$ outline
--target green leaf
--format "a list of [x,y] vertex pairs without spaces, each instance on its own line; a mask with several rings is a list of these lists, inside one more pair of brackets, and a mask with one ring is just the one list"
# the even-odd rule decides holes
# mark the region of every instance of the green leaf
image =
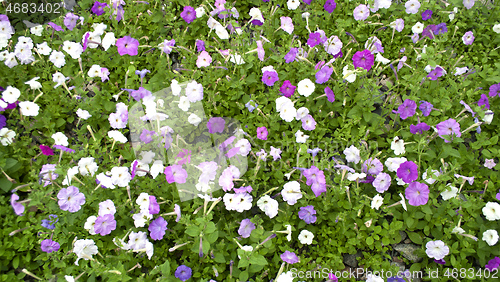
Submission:
[[13,259],[12,264],[14,269],[17,269],[19,265],[19,256],[17,256]]
[[211,222],[208,222],[205,229],[205,233],[208,234],[212,233],[217,230],[216,229],[216,228],[214,223],[210,221]]
[[3,191],[8,192],[12,186],[12,183],[9,181],[4,177],[5,178],[0,178],[0,187],[1,187]]
[[419,245],[423,242],[421,237],[418,233],[414,232],[408,232],[408,236],[413,243],[414,241],[414,243]]
[[367,245],[371,245],[375,242],[374,241],[373,237],[368,237],[366,240]]
[[168,260],[167,260],[161,265],[160,266],[160,270],[162,274],[162,275],[167,276],[171,275],[170,274],[170,264]]
[[199,236],[200,232],[200,230],[198,226],[194,225],[191,225],[187,227],[185,233],[192,237],[196,237]]
[[215,253],[214,261],[218,263],[226,263],[226,260],[223,254],[221,253]]
[[267,261],[264,256],[256,254],[258,255],[255,255],[254,253],[254,255],[250,257],[250,264],[260,265],[263,266],[267,265]]
[[208,242],[213,243],[215,243],[216,242],[218,238],[218,233],[220,232],[216,231],[214,232],[209,234],[204,237],[206,238]]
[[239,280],[242,281],[247,281],[248,279],[248,272],[244,271],[242,271],[239,276]]

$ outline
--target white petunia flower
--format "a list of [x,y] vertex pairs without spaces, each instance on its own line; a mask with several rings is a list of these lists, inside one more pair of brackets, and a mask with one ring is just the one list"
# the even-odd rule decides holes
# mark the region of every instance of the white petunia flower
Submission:
[[487,220],[492,221],[496,220],[500,220],[500,204],[499,204],[495,202],[488,202],[482,210],[483,213]]
[[498,242],[499,238],[498,232],[495,230],[488,230],[483,233],[483,235],[482,240],[486,242],[489,246],[493,246],[494,245]]
[[92,116],[88,111],[84,110],[83,110],[79,108],[76,112],[77,116],[82,119],[86,120]]
[[23,101],[18,104],[20,108],[21,112],[22,115],[27,116],[36,116],[39,114],[39,110],[40,108],[36,103],[29,101]]
[[14,103],[17,101],[21,94],[19,89],[16,88],[11,86],[7,86],[7,87],[2,93],[2,98],[5,102],[10,103]]
[[293,181],[286,183],[283,187],[281,194],[283,198],[289,205],[293,205],[297,203],[297,200],[302,198],[302,194],[300,190],[300,184],[296,181]]
[[297,86],[297,90],[299,94],[303,96],[308,97],[313,93],[315,89],[315,84],[309,79],[307,78],[300,81]]
[[383,197],[381,197],[381,196],[377,194],[373,199],[371,203],[371,208],[374,209],[379,210],[379,209],[383,203]]
[[458,190],[459,189],[450,185],[452,184],[447,184],[447,190],[443,191],[440,195],[442,196],[443,200],[448,200],[457,196]]
[[314,234],[311,232],[307,230],[302,230],[299,235],[298,238],[301,244],[305,244],[309,245],[312,244],[313,238],[314,238]]
[[62,132],[59,132],[55,133],[51,136],[54,140],[55,141],[55,145],[61,145],[67,147],[69,145],[68,140],[68,139]]

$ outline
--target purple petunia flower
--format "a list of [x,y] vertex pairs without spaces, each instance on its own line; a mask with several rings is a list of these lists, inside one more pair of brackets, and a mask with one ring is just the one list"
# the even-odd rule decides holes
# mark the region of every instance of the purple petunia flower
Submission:
[[153,136],[157,134],[156,133],[155,131],[150,131],[144,128],[140,136],[141,141],[147,144],[153,141]]
[[429,116],[433,108],[433,105],[430,103],[426,101],[420,101],[421,105],[420,104],[419,108],[422,112],[423,116]]
[[324,8],[327,12],[331,14],[335,9],[336,7],[336,2],[333,0],[327,0],[324,5]]
[[68,148],[62,145],[53,145],[53,148],[61,150],[68,153],[74,153],[75,151],[75,150]]
[[485,265],[485,269],[487,269],[491,271],[498,269],[500,266],[500,257],[496,257],[492,259]]
[[199,52],[205,51],[205,42],[202,40],[196,40],[196,45],[198,53]]
[[139,41],[129,36],[124,36],[126,37],[121,38],[116,41],[116,45],[118,50],[118,53],[122,56],[126,54],[131,55],[129,56],[134,56],[138,54],[138,51]]
[[[53,214],[51,214],[50,216],[49,214],[49,219],[43,219],[41,225],[41,226],[51,230],[55,229],[55,223],[59,222],[58,221],[57,215]],[[54,220],[55,218],[55,222]]]
[[432,10],[425,10],[422,14],[422,19],[423,21],[427,21],[427,20],[431,19],[433,13]]
[[64,31],[64,29],[60,26],[52,22],[49,22],[48,25],[54,29],[56,31]]
[[298,213],[299,218],[305,221],[307,225],[308,224],[315,223],[318,217],[314,216],[316,213],[314,206],[310,205],[309,206],[303,207],[301,207]]
[[436,25],[429,24],[422,32],[422,38],[427,37],[430,39],[433,39],[435,34],[436,29]]
[[330,89],[331,88],[327,86],[324,90],[326,95],[329,102],[332,103],[335,101],[335,96],[334,92]]
[[322,84],[328,81],[330,78],[333,72],[333,68],[327,66],[322,68],[316,73],[315,78],[316,76],[316,83],[321,84]]
[[150,232],[150,237],[154,240],[159,240],[163,239],[164,236],[167,229],[168,222],[162,217],[160,215],[160,217],[152,221],[149,225],[148,229]]
[[49,253],[58,251],[60,248],[60,244],[56,242],[49,239],[46,239],[41,242],[41,248],[43,252]]
[[55,169],[56,165],[54,164],[46,164],[42,166],[39,176],[39,181],[40,185],[43,181],[44,184],[44,187],[52,183],[51,180],[53,180],[57,179],[58,175],[58,174],[55,173]]
[[282,86],[280,87],[280,91],[285,97],[290,98],[294,93],[296,89],[296,86],[292,85],[290,81],[289,80],[285,80],[287,81],[284,81]]
[[86,50],[88,46],[88,42],[90,37],[90,32],[87,32],[85,35],[83,45],[83,51],[85,51]]
[[[439,136],[444,139],[442,136],[450,136],[451,140],[453,140],[453,136],[460,137],[461,135],[460,128],[460,124],[454,119],[451,118],[447,120],[442,122],[441,122],[435,126],[438,131]],[[445,140],[446,144],[447,143],[451,142],[445,139]]]
[[291,48],[289,52],[286,54],[284,58],[286,63],[290,63],[294,61],[295,61],[297,53],[298,53],[298,48]]
[[364,49],[366,50],[356,52],[353,56],[352,60],[355,68],[363,68],[368,71],[370,70],[374,63],[374,55],[369,51],[371,50]]
[[12,194],[11,196],[11,200],[10,202],[13,209],[17,216],[18,215],[22,215],[25,210],[25,208],[23,204],[17,203],[17,200],[19,200],[19,196],[16,194]]
[[362,167],[362,171],[367,174],[371,174],[378,175],[383,170],[383,166],[381,162],[376,158],[374,159],[370,158],[364,162]]
[[[50,155],[54,155],[54,153],[52,149],[48,146],[42,145],[40,145],[40,149],[42,152],[42,154],[47,156]],[[1,126],[0,128],[1,130]]]
[[430,126],[423,122],[416,125],[410,125],[410,132],[413,134],[422,134],[424,130],[425,131],[428,131],[430,128]]
[[101,2],[96,1],[91,9],[92,12],[98,16],[99,16],[105,13],[104,11],[104,7],[109,7],[108,4],[104,3],[99,3]]
[[147,73],[151,73],[150,72],[148,69],[144,69],[142,70],[137,70],[136,69],[135,74],[140,76],[141,79],[143,79]]
[[194,8],[190,6],[185,6],[182,12],[181,11],[181,16],[186,22],[186,23],[190,24],[192,22],[196,19],[196,12]]
[[67,13],[64,19],[64,24],[68,29],[72,31],[75,27],[79,18],[78,16],[70,12],[68,13]]
[[372,184],[376,189],[377,192],[382,193],[388,190],[391,183],[391,178],[389,174],[385,173],[379,173],[375,179],[374,180]]
[[311,48],[321,43],[321,33],[317,32],[314,32],[309,34],[309,39],[308,37],[307,43]]
[[446,261],[443,259],[438,260],[434,259],[434,262],[439,264],[444,265],[446,264]]
[[263,140],[267,140],[268,132],[267,128],[265,127],[258,127],[257,130],[257,138]]
[[6,118],[5,116],[0,114],[0,129],[4,128],[6,125]]
[[168,183],[181,183],[179,184],[185,183],[188,175],[185,169],[183,169],[181,165],[172,165],[165,168],[164,173],[166,175],[166,179]]
[[435,69],[430,72],[427,76],[430,80],[436,80],[444,74],[443,69],[440,67],[436,67]]
[[101,234],[99,235],[104,236],[110,234],[111,232],[112,231],[116,229],[116,224],[117,224],[113,214],[105,214],[105,215],[97,217],[95,221],[94,230],[96,234]]
[[475,38],[472,31],[469,31],[465,33],[462,38],[464,44],[467,45],[472,45],[472,42],[473,44]]
[[141,86],[137,90],[133,90],[130,92],[130,96],[132,96],[135,100],[139,102],[141,99],[152,96],[152,92],[146,89]]
[[486,109],[490,109],[489,101],[488,97],[484,94],[481,94],[481,97],[477,103],[478,103],[478,106],[482,106],[484,105]]
[[428,202],[429,194],[429,189],[427,185],[423,183],[417,182],[411,182],[405,191],[405,195],[408,200],[408,203],[413,206],[419,206],[424,205]]
[[263,73],[262,82],[268,86],[273,86],[275,82],[279,80],[278,74],[276,72],[272,71],[266,71]]
[[404,120],[408,118],[408,117],[412,117],[415,114],[416,110],[416,102],[410,99],[406,99],[398,108],[398,109],[397,113],[400,114],[400,118]]
[[176,269],[175,273],[175,277],[181,280],[181,281],[185,281],[191,278],[192,274],[192,269],[189,267],[185,265],[181,265]]
[[397,170],[397,177],[401,179],[406,183],[410,183],[414,181],[418,178],[418,167],[414,162],[410,161],[405,161],[407,162],[402,163]]
[[441,34],[447,33],[448,32],[447,28],[446,23],[442,22],[444,23],[441,23],[437,25],[436,26],[435,31],[433,31],[436,35]]
[[68,211],[73,213],[78,211],[82,208],[81,207],[85,202],[85,196],[83,193],[79,192],[78,188],[74,186],[69,186],[69,187],[61,189],[58,194],[57,197],[59,199],[58,203],[62,211],[63,210]]
[[315,157],[318,153],[323,151],[323,150],[319,148],[315,148],[313,149],[307,149],[307,153],[309,153],[313,156],[311,157]]
[[313,117],[311,115],[307,115],[301,119],[302,123],[302,128],[305,130],[310,131],[315,129],[317,124]]
[[489,96],[492,97],[496,96],[500,96],[500,83],[496,84],[494,84],[489,87]]
[[287,250],[280,256],[283,261],[289,263],[289,264],[293,264],[299,262],[299,260],[296,254]]
[[396,277],[388,277],[387,280],[387,282],[406,282],[406,280],[402,278]]
[[155,196],[150,195],[149,198],[149,205],[148,210],[150,214],[155,215],[153,214],[158,214],[160,211],[160,207]]
[[249,220],[251,219],[243,219],[238,230],[238,234],[244,238],[249,238],[251,234],[251,233],[256,227],[254,223]]
[[212,117],[207,123],[207,128],[208,126],[209,133],[213,134],[214,133],[222,133],[225,127],[225,121],[223,118],[219,117]]

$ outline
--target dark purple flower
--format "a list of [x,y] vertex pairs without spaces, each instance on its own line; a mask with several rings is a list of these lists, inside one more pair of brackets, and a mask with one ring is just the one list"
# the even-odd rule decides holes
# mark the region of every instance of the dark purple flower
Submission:
[[427,21],[427,20],[431,19],[433,13],[432,10],[425,10],[422,14],[422,19],[423,21]]
[[152,221],[149,225],[148,229],[150,232],[150,237],[154,240],[159,240],[163,239],[164,236],[167,229],[167,225],[168,225],[167,221],[162,217],[160,215],[160,217]]
[[340,57],[340,58],[343,57],[343,52],[341,51],[336,54],[332,56],[336,59]]
[[122,56],[126,54],[131,55],[129,56],[134,56],[138,54],[138,51],[139,41],[129,36],[124,36],[126,37],[121,38],[116,41],[116,45],[118,50],[118,53]]
[[157,133],[154,131],[150,131],[144,128],[140,136],[141,141],[147,144],[153,141],[153,136]]
[[98,16],[104,14],[104,7],[110,7],[105,3],[101,3],[97,1],[96,1],[91,9],[92,12]]
[[284,81],[282,86],[280,87],[280,91],[285,97],[289,98],[293,95],[295,90],[296,90],[296,86],[292,85],[290,81],[289,80],[285,80],[287,81]]
[[311,47],[313,47],[321,43],[321,33],[317,32],[314,32],[309,34],[309,39],[308,37],[307,44]]
[[407,162],[402,163],[398,169],[397,170],[397,176],[401,179],[406,183],[410,183],[414,181],[418,178],[418,167],[414,162],[410,161],[405,161]]
[[436,29],[436,25],[429,24],[425,29],[424,27],[424,29],[421,35],[422,35],[422,38],[427,37],[430,39],[433,39]]
[[95,221],[94,230],[96,234],[101,234],[99,235],[104,236],[110,234],[111,232],[112,231],[116,229],[116,224],[117,224],[113,214],[105,214],[105,215],[97,217]]
[[85,35],[83,45],[83,51],[85,51],[87,49],[88,45],[88,41],[90,36],[90,32],[87,32]]
[[435,69],[430,72],[427,76],[430,80],[437,80],[437,78],[442,77],[444,73],[442,68],[440,67],[436,67]]
[[189,267],[185,265],[181,265],[176,269],[175,273],[175,277],[181,280],[181,281],[185,281],[191,278],[192,274],[192,269]]
[[500,83],[496,84],[494,84],[489,87],[489,95],[490,97],[497,96],[497,95],[500,96]]
[[324,5],[324,9],[329,13],[331,14],[334,10],[336,7],[336,2],[333,0],[327,0]]
[[52,27],[55,31],[64,31],[64,30],[61,26],[54,24],[56,23],[50,22],[47,24]]
[[[453,136],[460,137],[461,135],[460,128],[460,124],[454,119],[450,118],[450,119],[443,121],[436,125],[436,128],[438,131],[439,136],[444,139],[442,136],[449,136],[452,141],[453,137]],[[445,139],[445,140],[446,144],[447,143],[451,142]]]
[[443,34],[447,32],[448,31],[447,28],[446,23],[443,22],[443,23],[438,24],[436,27],[435,31],[433,31],[436,35],[441,34]]
[[225,127],[225,121],[223,118],[219,117],[212,117],[207,123],[207,127],[209,131],[209,133],[213,134],[214,133],[222,133]]
[[250,22],[254,25],[261,26],[263,25],[263,22],[259,21],[261,20],[255,19]]
[[491,271],[498,269],[500,266],[500,257],[496,257],[492,259],[485,265],[485,269],[487,269]]
[[268,86],[273,86],[275,82],[279,80],[278,74],[276,72],[272,71],[266,71],[263,73],[262,82]]
[[[419,206],[424,205],[428,202],[429,194],[429,189],[427,185],[423,183],[417,182],[411,182],[405,191],[405,195],[408,200],[409,205],[415,206]],[[398,171],[399,173],[399,168]]]
[[331,88],[327,86],[324,90],[326,95],[329,102],[332,103],[335,101],[335,96],[334,92],[330,89]]
[[[41,226],[51,230],[55,229],[55,223],[59,222],[58,221],[57,215],[53,214],[51,214],[50,216],[49,214],[49,219],[43,219],[41,225]],[[55,218],[55,222],[54,220]]]
[[314,216],[316,213],[314,206],[310,205],[309,206],[303,207],[301,207],[298,213],[300,219],[304,220],[306,223],[307,224],[315,223],[318,217]]
[[406,280],[402,278],[396,277],[388,277],[387,280],[387,282],[406,282]]
[[416,125],[410,125],[410,132],[413,134],[422,134],[424,130],[425,131],[428,131],[430,128],[430,126],[423,122]]
[[289,263],[289,264],[293,264],[299,262],[299,260],[296,254],[287,250],[280,256],[283,261]]
[[[52,149],[48,146],[42,145],[40,145],[40,149],[42,152],[42,154],[47,156],[50,155],[54,155],[54,153]],[[0,129],[2,128],[1,126]]]
[[182,12],[181,11],[181,16],[186,22],[186,23],[190,24],[192,22],[196,19],[196,12],[194,8],[190,6],[185,6]]
[[297,53],[298,53],[298,48],[291,48],[289,52],[286,54],[284,58],[286,63],[290,63],[294,61],[295,61]]
[[49,253],[58,251],[60,248],[60,244],[56,242],[49,239],[46,239],[41,242],[41,248],[43,252]]
[[484,94],[481,94],[481,97],[478,102],[478,106],[480,106],[484,105],[486,109],[490,109],[489,101],[488,97]]
[[263,140],[267,140],[268,132],[267,128],[265,127],[258,127],[257,130],[257,138]]
[[304,3],[308,5],[310,5],[312,1],[313,0],[303,0]]
[[333,68],[331,68],[327,66],[324,67],[316,73],[315,78],[316,76],[316,83],[321,84],[322,84],[328,81],[330,77],[333,72]]
[[196,45],[198,53],[199,52],[205,51],[205,42],[202,40],[196,40]]
[[408,117],[412,117],[415,114],[416,110],[416,102],[410,99],[406,99],[398,108],[398,109],[397,113],[400,114],[400,118],[404,120],[408,118]]
[[363,68],[367,70],[368,71],[370,70],[374,63],[374,56],[369,50],[365,49],[366,50],[356,52],[353,56],[352,60],[355,68]]
[[429,116],[433,108],[433,105],[430,103],[426,101],[420,101],[421,105],[420,104],[419,108],[422,112],[423,116]]
[[166,179],[168,183],[181,183],[179,184],[185,183],[188,175],[186,170],[181,167],[183,166],[179,165],[170,165],[165,168],[164,173],[166,175]]
[[68,29],[72,31],[76,25],[78,20],[79,20],[79,17],[74,14],[70,12],[68,13],[67,13],[64,19],[64,24]]
[[149,198],[149,207],[148,209],[150,214],[155,215],[153,214],[158,214],[160,212],[160,208],[159,204],[158,204],[155,196],[150,195]]
[[254,223],[249,220],[251,219],[243,219],[238,230],[238,234],[244,238],[249,238],[251,234],[251,233],[256,227]]
[[446,261],[443,259],[438,260],[434,259],[434,262],[439,264],[444,265],[446,264]]

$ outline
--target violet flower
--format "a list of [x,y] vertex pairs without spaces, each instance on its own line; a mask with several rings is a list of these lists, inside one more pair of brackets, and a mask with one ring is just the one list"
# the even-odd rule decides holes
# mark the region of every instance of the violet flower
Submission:
[[116,229],[116,221],[113,214],[105,214],[105,215],[97,217],[95,221],[94,230],[96,234],[100,234],[102,236],[108,235],[109,234],[114,230]]
[[331,14],[335,9],[336,7],[336,2],[333,0],[327,0],[324,5],[324,8],[327,12]]
[[332,103],[335,101],[335,96],[334,92],[330,89],[331,88],[327,86],[324,90],[326,95],[329,102]]
[[256,227],[254,223],[249,220],[248,218],[243,220],[242,221],[238,230],[238,234],[244,238],[249,238],[251,234],[251,233]]
[[424,130],[425,131],[428,131],[430,128],[430,126],[423,122],[416,125],[410,125],[410,132],[413,134],[422,134]]
[[164,173],[166,175],[166,179],[168,183],[181,183],[179,184],[185,183],[188,175],[186,171],[186,170],[183,169],[181,165],[172,165],[165,168]]
[[314,206],[310,205],[309,206],[303,207],[301,207],[298,213],[299,218],[305,221],[307,225],[308,224],[315,223],[318,217],[314,216],[316,213]]
[[76,212],[80,210],[82,205],[85,203],[85,196],[84,194],[80,192],[78,188],[74,186],[69,186],[69,187],[61,189],[57,195],[59,207],[61,208],[61,210],[72,212]]
[[108,4],[104,3],[99,3],[101,2],[96,1],[91,9],[92,12],[98,16],[99,16],[105,13],[104,11],[104,7],[109,7]]
[[186,281],[191,278],[192,274],[192,269],[189,267],[185,265],[181,265],[176,269],[175,273],[175,277],[181,280],[182,281]]
[[429,189],[427,185],[423,183],[417,182],[411,182],[405,191],[405,195],[408,200],[408,203],[413,206],[419,206],[424,205],[428,202],[429,194]]
[[182,12],[181,11],[181,16],[186,22],[186,23],[190,24],[192,22],[196,19],[196,12],[194,8],[190,6],[185,6]]
[[257,130],[257,138],[263,140],[267,140],[268,132],[267,128],[265,127],[258,127]]
[[154,240],[159,240],[163,239],[164,236],[167,229],[168,222],[162,217],[159,217],[151,222],[149,225],[148,229],[150,232],[150,237]]
[[425,10],[422,14],[422,19],[423,21],[427,21],[427,20],[431,19],[433,13],[432,10]]
[[363,68],[368,71],[370,70],[374,63],[374,56],[369,50],[365,49],[366,50],[356,52],[353,56],[352,60],[355,68]]
[[275,82],[279,80],[278,74],[276,72],[272,71],[266,71],[263,73],[262,82],[268,86],[273,86]]
[[125,37],[118,39],[116,43],[117,48],[120,55],[121,56],[127,54],[131,56],[134,56],[138,54],[138,51],[139,41],[129,36],[125,36]]
[[322,84],[328,81],[330,78],[333,72],[333,68],[331,68],[327,66],[326,66],[322,68],[318,71],[315,76],[316,78],[316,83],[321,84]]
[[[444,140],[443,136],[450,136],[450,137],[452,141],[454,136],[459,137],[461,137],[460,126],[460,124],[454,119],[450,118],[450,119],[443,121],[436,125],[436,128],[438,131],[439,136]],[[446,144],[447,143],[451,142],[445,139],[445,140]]]
[[14,210],[14,211],[18,216],[23,214],[25,210],[25,208],[23,204],[17,203],[17,200],[19,200],[19,196],[17,194],[13,194],[11,195],[11,199],[10,201],[11,205]]
[[56,242],[49,239],[46,239],[41,242],[41,248],[43,252],[49,253],[58,251],[60,248],[60,244]]
[[286,54],[284,58],[286,63],[290,63],[296,60],[297,52],[298,54],[298,48],[291,48],[289,52]]
[[224,131],[225,125],[225,121],[223,118],[219,117],[212,117],[207,123],[207,127],[209,131],[209,133],[213,134],[216,133],[221,133]]
[[416,102],[410,99],[406,99],[398,108],[398,109],[397,113],[400,114],[400,118],[404,120],[408,118],[408,117],[412,117],[415,114],[416,110]]
[[[41,226],[51,230],[55,229],[55,223],[59,222],[58,221],[57,215],[53,214],[51,214],[50,216],[49,214],[49,219],[43,219],[41,225]],[[55,218],[55,222],[54,220]]]
[[291,84],[292,83],[288,80],[284,81],[282,86],[280,87],[280,91],[285,97],[290,98],[294,93],[297,87]]
[[296,254],[287,250],[287,251],[284,252],[280,257],[283,261],[289,263],[289,264],[293,264],[299,262],[299,260]]
[[414,181],[418,178],[418,167],[414,162],[410,161],[405,161],[407,162],[402,163],[397,170],[397,174],[398,178],[402,179],[405,183],[410,183]]

